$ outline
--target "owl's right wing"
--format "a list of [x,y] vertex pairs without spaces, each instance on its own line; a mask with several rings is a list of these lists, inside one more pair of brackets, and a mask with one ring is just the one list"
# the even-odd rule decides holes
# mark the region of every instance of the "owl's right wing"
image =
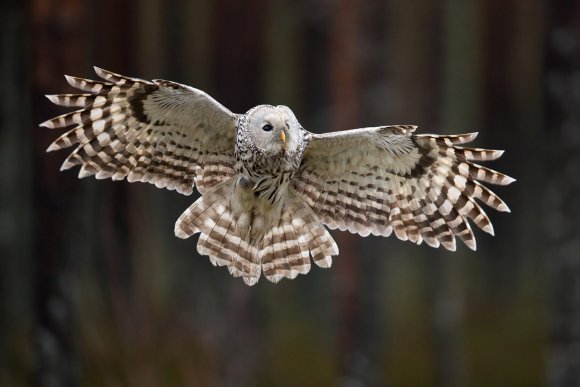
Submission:
[[56,105],[81,108],[48,120],[40,125],[52,129],[75,126],[55,140],[46,151],[50,151],[77,146],[62,165],[62,170],[81,164],[79,177],[94,175],[97,179],[108,178],[115,180],[142,181],[152,183],[161,188],[174,189],[183,194],[192,194],[194,185],[202,193],[234,174],[236,130],[237,116],[201,90],[169,81],[159,80],[149,81],[123,76],[95,67],[96,74],[105,81],[98,81],[66,76],[69,85],[89,93],[52,95],[46,96]]
[[450,250],[455,250],[455,235],[463,240],[468,247],[475,250],[476,245],[474,236],[467,219],[471,220],[484,231],[493,234],[493,228],[488,217],[475,199],[499,211],[509,211],[507,205],[494,193],[478,181],[502,185],[512,182],[512,178],[472,162],[497,159],[504,152],[475,148],[466,148],[457,145],[474,140],[476,134],[442,136],[413,134],[415,126],[386,126],[350,130],[319,135],[311,134],[299,169],[292,181],[292,188],[301,195],[323,222],[332,229],[337,228],[365,236],[371,233],[387,236],[394,232],[399,239],[412,241],[419,244],[423,241],[434,247],[441,245]]

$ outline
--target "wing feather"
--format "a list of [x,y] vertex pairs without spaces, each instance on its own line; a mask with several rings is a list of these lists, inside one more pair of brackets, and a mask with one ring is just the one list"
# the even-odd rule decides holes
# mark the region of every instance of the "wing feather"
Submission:
[[95,67],[95,71],[102,81],[66,76],[68,84],[87,93],[48,95],[48,99],[57,105],[78,108],[78,110],[66,113],[44,122],[40,126],[56,129],[74,126],[56,139],[46,150],[51,151],[77,146],[66,159],[61,169],[67,169],[77,165],[81,166],[79,177],[93,175],[97,178],[123,179],[153,183],[160,188],[174,189],[183,194],[191,194],[195,184],[201,193],[232,176],[234,172],[234,151],[237,116],[202,91],[173,82],[160,80],[149,81],[128,77]]
[[455,238],[459,238],[471,249],[476,250],[476,242],[468,218],[484,231],[493,235],[493,228],[489,218],[476,199],[490,207],[503,212],[509,212],[507,205],[493,192],[481,183],[505,185],[515,181],[506,175],[473,162],[494,160],[500,157],[504,151],[459,146],[475,139],[477,133],[453,135],[414,135],[415,126],[388,126],[384,127],[365,128],[319,135],[311,134],[301,165],[292,182],[293,187],[328,227],[345,230],[365,236],[369,234],[388,236],[393,232],[400,240],[409,240],[418,244],[424,241],[431,247],[442,245],[449,250],[456,250]]

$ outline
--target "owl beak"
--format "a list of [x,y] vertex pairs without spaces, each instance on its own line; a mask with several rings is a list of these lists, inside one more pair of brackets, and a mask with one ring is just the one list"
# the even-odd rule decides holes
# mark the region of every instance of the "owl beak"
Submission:
[[285,143],[286,141],[286,135],[284,130],[283,129],[280,133],[280,137],[281,141]]

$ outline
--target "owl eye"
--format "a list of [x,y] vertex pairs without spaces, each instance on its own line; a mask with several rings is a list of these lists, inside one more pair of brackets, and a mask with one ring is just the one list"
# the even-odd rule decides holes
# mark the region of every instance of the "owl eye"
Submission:
[[272,125],[268,124],[265,125],[261,128],[265,131],[267,131],[267,132],[272,130],[273,129]]

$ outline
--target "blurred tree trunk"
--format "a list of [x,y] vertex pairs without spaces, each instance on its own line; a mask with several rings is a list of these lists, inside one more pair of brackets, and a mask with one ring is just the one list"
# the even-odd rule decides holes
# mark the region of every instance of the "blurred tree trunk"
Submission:
[[[514,367],[529,368],[529,372],[519,376],[519,383],[526,385],[542,382],[545,375],[544,363],[545,347],[541,345],[546,329],[545,309],[546,289],[548,285],[545,257],[545,234],[540,221],[544,207],[539,195],[544,192],[545,186],[549,152],[540,151],[546,148],[546,86],[545,81],[546,51],[545,46],[548,3],[540,0],[513,0],[508,8],[513,15],[505,22],[509,39],[498,34],[497,39],[507,40],[505,55],[507,60],[505,72],[506,76],[507,104],[511,109],[513,122],[506,125],[496,125],[497,131],[493,134],[493,140],[505,145],[507,157],[503,157],[493,166],[518,179],[509,189],[497,189],[513,210],[513,227],[506,227],[507,216],[497,213],[496,233],[503,236],[504,244],[493,243],[490,270],[500,282],[493,290],[497,297],[505,302],[503,308],[513,315],[507,322],[517,328],[511,358],[519,358],[519,363],[512,363]],[[493,259],[498,256],[514,257],[509,265]],[[515,132],[510,136],[508,127]],[[495,63],[490,59],[490,67]],[[494,45],[498,42],[489,42]]]
[[[73,330],[71,305],[66,293],[66,272],[72,258],[71,253],[74,237],[69,233],[73,219],[65,208],[69,203],[63,202],[62,197],[72,198],[79,185],[71,184],[73,177],[59,173],[59,164],[62,160],[55,157],[47,157],[44,151],[54,136],[48,129],[36,130],[33,137],[34,152],[33,159],[35,175],[33,188],[37,237],[34,241],[35,273],[34,309],[35,313],[34,333],[35,337],[34,348],[36,355],[35,361],[34,386],[74,386],[78,384],[75,367],[76,357],[72,343]],[[83,43],[84,39],[83,24],[86,13],[86,4],[63,1],[52,2],[41,0],[32,0],[30,4],[30,10],[32,53],[31,86],[33,109],[32,121],[35,125],[55,115],[55,108],[42,97],[46,93],[63,91],[65,87],[62,76],[62,72],[86,66]],[[50,50],[56,47],[63,51],[57,56]]]
[[[214,43],[212,47],[213,66],[211,75],[217,94],[221,96],[220,102],[233,111],[241,113],[258,104],[263,103],[260,99],[263,87],[261,75],[266,63],[263,58],[265,20],[263,14],[268,6],[266,0],[252,0],[245,2],[241,2],[234,0],[216,0],[213,5],[212,11],[211,34]],[[231,31],[244,35],[244,39],[238,40],[238,44],[232,44]]]
[[[441,108],[443,112],[441,133],[464,133],[481,124],[482,58],[483,54],[482,39],[482,31],[485,25],[482,14],[480,1],[449,0],[446,4],[443,17],[444,31],[443,85],[442,90],[443,99]],[[440,262],[434,264],[434,283],[432,287],[437,367],[437,386],[456,386],[465,384],[466,367],[459,343],[459,334],[463,320],[463,306],[465,299],[461,296],[466,290],[462,281],[465,271],[464,261],[468,259],[469,254],[462,242],[457,239],[458,252],[450,255],[443,251],[439,251]]]
[[549,387],[580,387],[580,266],[579,262],[580,242],[580,172],[580,80],[579,76],[580,60],[580,2],[552,1],[548,9],[553,16],[553,22],[548,27],[548,55],[547,59],[548,99],[548,137],[544,144],[550,150],[547,178],[544,182],[546,199],[545,211],[546,227],[545,232],[548,237],[548,245],[544,257],[547,261],[550,287],[549,302],[549,344],[547,362],[547,379]]
[[[509,353],[497,353],[498,362],[511,361],[514,368],[528,368],[529,372],[518,375],[495,366],[492,382],[508,381],[530,386],[542,377],[541,358],[543,349],[535,343],[545,327],[540,310],[529,307],[543,297],[542,287],[546,284],[540,260],[542,248],[542,234],[538,214],[541,201],[535,193],[541,192],[545,165],[545,153],[537,150],[544,148],[545,135],[543,129],[544,114],[542,97],[543,91],[543,21],[546,10],[542,1],[513,0],[507,1],[494,0],[482,2],[486,20],[484,50],[483,124],[486,128],[480,141],[509,151],[491,166],[516,178],[517,182],[508,188],[492,187],[509,205],[513,212],[509,216],[488,211],[494,220],[495,232],[501,239],[484,236],[480,245],[488,253],[478,270],[485,286],[485,296],[472,294],[471,301],[466,306],[466,314],[473,316],[478,301],[488,305],[477,310],[488,310],[480,318],[486,321],[489,312],[503,310],[503,323],[489,321],[486,327],[470,332],[474,338],[488,335],[488,346],[511,347]],[[474,375],[489,371],[489,360],[478,351],[468,358],[469,367],[477,370]],[[498,259],[498,257],[512,257],[512,259]],[[508,336],[504,334],[510,330],[514,332]]]
[[0,106],[0,162],[3,167],[0,170],[0,352],[0,384],[4,386],[14,386],[30,384],[34,361],[32,349],[33,339],[30,334],[34,323],[33,298],[34,282],[33,267],[33,225],[31,203],[32,199],[31,190],[32,183],[31,142],[30,93],[26,86],[29,81],[29,67],[26,46],[29,36],[26,26],[27,18],[26,4],[18,0],[10,0],[2,3],[0,8],[0,81],[3,91]]
[[[87,300],[75,293],[75,276],[91,267],[104,265],[109,294],[104,303],[111,304],[115,313],[113,319],[130,314],[126,303],[129,245],[126,219],[127,195],[124,185],[103,183],[97,188],[93,180],[79,181],[74,172],[59,173],[62,155],[46,155],[45,150],[57,133],[44,128],[35,132],[33,161],[37,174],[34,178],[35,210],[37,233],[35,244],[36,269],[35,308],[36,362],[35,385],[77,385],[83,371],[76,354],[78,343],[72,339],[76,333],[72,328],[79,317],[75,314],[78,304],[72,305],[73,298],[81,304]],[[32,0],[30,6],[32,74],[31,87],[35,123],[41,122],[64,111],[47,102],[42,96],[47,93],[70,92],[63,78],[63,73],[79,75],[88,74],[92,47],[89,42],[95,42],[97,47],[107,47],[107,51],[96,53],[101,66],[122,72],[132,55],[124,29],[129,28],[127,14],[127,2],[106,0],[98,3],[89,2]],[[94,266],[93,258],[99,260]],[[84,268],[77,273],[78,266]],[[108,20],[104,28],[103,20]]]
[[300,55],[301,44],[299,31],[299,27],[296,22],[298,6],[291,1],[285,0],[272,0],[268,4],[266,18],[268,22],[264,29],[265,38],[263,52],[265,66],[263,97],[269,103],[274,105],[281,104],[289,106],[297,116],[303,116],[298,113],[303,107],[303,98],[299,93],[301,88],[295,86],[301,82],[302,69],[299,65],[303,59]]
[[[457,273],[450,270],[447,252],[440,250],[434,250],[426,246],[416,247],[405,241],[405,247],[394,241],[390,241],[392,259],[400,259],[392,269],[398,271],[395,276],[408,276],[407,281],[401,281],[402,291],[416,296],[408,300],[409,305],[403,311],[408,317],[395,316],[392,337],[396,344],[390,349],[394,352],[390,379],[394,385],[452,385],[456,384],[457,356],[453,338],[457,315],[449,313],[458,300],[452,298],[453,276]],[[437,104],[442,90],[449,85],[438,82],[443,72],[448,70],[445,64],[433,58],[440,58],[444,60],[455,59],[455,47],[443,57],[441,46],[450,43],[442,33],[441,17],[457,19],[449,10],[456,11],[453,0],[446,10],[440,3],[412,0],[404,2],[390,2],[388,27],[390,45],[390,58],[387,63],[393,86],[389,120],[395,123],[419,125],[418,131],[424,133],[441,132],[450,129],[441,127],[441,106]],[[400,371],[406,369],[416,371],[407,373]],[[453,34],[457,31],[446,31]],[[419,336],[420,344],[416,341]],[[444,97],[442,105],[446,102]]]
[[[171,9],[180,8],[175,6],[167,7],[167,3],[162,0],[143,0],[140,4],[137,10],[138,14],[136,28],[135,40],[137,61],[135,59],[136,71],[145,75],[142,77],[155,78],[159,77],[168,67],[179,68],[182,64],[173,62],[179,62],[174,56],[173,50],[174,45],[165,44],[168,40],[171,31],[179,31],[179,23],[173,19],[170,29],[168,24],[167,15]],[[171,34],[172,38],[179,34]]]
[[211,55],[214,38],[211,34],[212,20],[211,16],[213,0],[201,0],[195,1],[183,0],[182,8],[178,23],[181,27],[182,34],[179,47],[182,48],[181,55],[181,69],[185,78],[184,82],[190,81],[193,86],[202,90],[208,90],[210,83],[210,79],[213,56]]
[[[356,0],[340,0],[334,5],[330,28],[329,54],[331,119],[330,126],[336,130],[343,130],[357,127],[361,97],[359,87],[359,51],[358,46],[360,35],[360,13],[361,3]],[[364,379],[365,375],[361,373],[361,360],[365,361],[366,354],[361,353],[359,324],[360,320],[360,313],[361,259],[358,237],[346,232],[335,234],[340,250],[340,256],[334,259],[337,283],[334,288],[338,291],[337,298],[339,311],[338,350],[342,382],[346,384],[350,381]]]

